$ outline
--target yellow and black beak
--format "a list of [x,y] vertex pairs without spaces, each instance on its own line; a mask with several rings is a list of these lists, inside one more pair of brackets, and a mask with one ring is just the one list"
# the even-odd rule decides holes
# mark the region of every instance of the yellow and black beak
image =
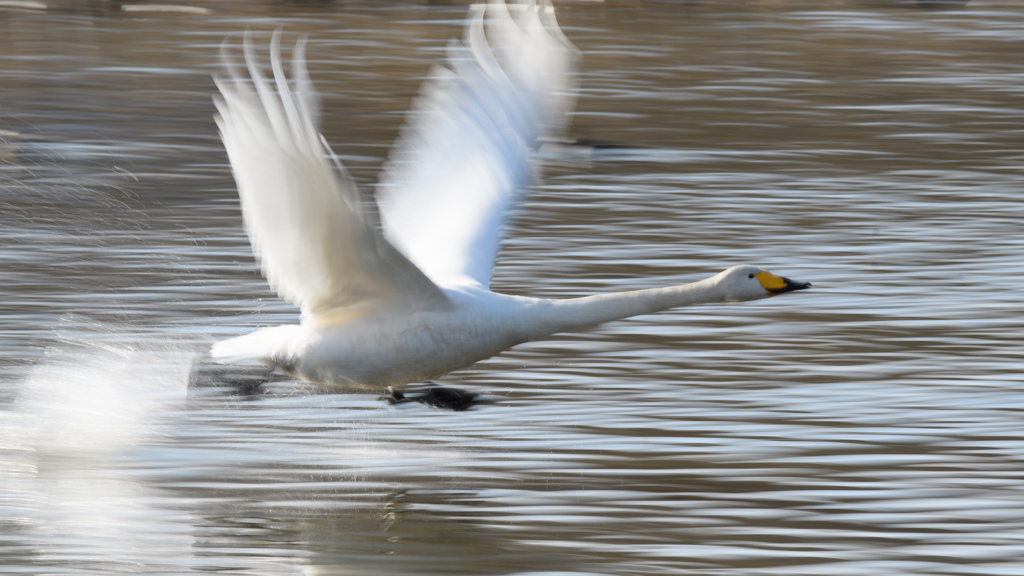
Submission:
[[754,275],[764,288],[772,295],[799,290],[808,289],[813,285],[809,282],[794,281],[767,271],[762,271]]

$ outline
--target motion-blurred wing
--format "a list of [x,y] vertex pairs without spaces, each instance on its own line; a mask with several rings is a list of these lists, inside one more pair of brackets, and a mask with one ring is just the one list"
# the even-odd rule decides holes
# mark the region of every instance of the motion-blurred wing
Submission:
[[528,3],[507,7],[502,3],[473,6],[467,23],[464,41],[451,44],[447,66],[435,69],[414,104],[396,148],[384,170],[377,190],[385,236],[436,283],[442,286],[472,285],[487,288],[496,257],[502,226],[534,174],[533,156],[540,137],[561,135],[575,99],[573,75],[577,51],[562,35],[549,4]]
[[321,317],[334,315],[343,310],[388,307],[421,309],[441,305],[447,301],[441,290],[368,224],[359,207],[358,189],[342,167],[327,160],[331,152],[316,129],[318,96],[308,77],[304,60],[304,42],[300,42],[293,51],[292,82],[286,78],[281,61],[279,39],[276,34],[271,44],[272,79],[264,78],[248,38],[244,41],[245,69],[235,63],[225,52],[222,56],[228,76],[215,79],[222,96],[216,100],[217,120],[237,184],[247,231],[255,254],[271,287],[282,297],[300,306],[305,316]]

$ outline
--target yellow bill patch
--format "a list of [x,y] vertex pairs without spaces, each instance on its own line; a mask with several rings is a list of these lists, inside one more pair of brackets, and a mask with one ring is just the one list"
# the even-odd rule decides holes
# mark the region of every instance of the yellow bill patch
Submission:
[[754,275],[765,289],[771,291],[778,291],[784,289],[787,285],[786,280],[779,276],[767,271],[762,271]]

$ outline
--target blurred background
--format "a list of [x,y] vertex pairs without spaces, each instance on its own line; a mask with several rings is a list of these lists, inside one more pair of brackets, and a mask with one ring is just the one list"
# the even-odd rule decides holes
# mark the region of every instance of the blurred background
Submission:
[[252,259],[228,165],[211,114],[220,45],[283,28],[286,44],[308,35],[310,74],[323,95],[323,133],[360,184],[370,191],[419,86],[462,30],[467,2],[336,1],[332,2],[0,2],[0,571],[15,574],[391,574],[1002,575],[1024,573],[1024,438],[1020,294],[1024,167],[1024,4],[1007,1],[579,1],[554,4],[564,32],[581,52],[580,93],[568,136],[609,145],[545,150],[543,181],[511,221],[493,282],[500,292],[558,298],[690,282],[744,262],[815,284],[812,290],[751,303],[674,310],[561,335],[515,349],[440,382],[486,394],[493,402],[461,414],[414,405],[389,406],[372,394],[337,393],[288,380],[244,390],[226,386],[189,387],[190,373],[209,343],[263,326],[294,322],[298,312],[272,295]]

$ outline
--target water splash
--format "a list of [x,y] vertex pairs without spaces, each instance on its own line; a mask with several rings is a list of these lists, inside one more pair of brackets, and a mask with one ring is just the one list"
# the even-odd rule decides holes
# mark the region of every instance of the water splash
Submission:
[[124,328],[83,322],[70,317],[63,321],[55,344],[47,348],[41,361],[32,369],[18,388],[18,395],[0,427],[3,431],[1,448],[25,449],[55,454],[76,454],[118,451],[138,444],[159,430],[161,419],[184,400],[192,354],[191,345],[174,342],[155,342],[141,334],[128,332]]
[[17,386],[17,397],[0,415],[0,506],[9,513],[10,538],[15,541],[61,541],[61,546],[38,548],[32,555],[34,563],[108,573],[137,573],[139,566],[157,566],[165,559],[191,555],[188,515],[163,504],[164,498],[146,479],[133,472],[134,452],[167,428],[184,402],[192,347],[180,342],[158,342],[143,334],[117,326],[89,323],[67,316],[57,332],[56,341]]

